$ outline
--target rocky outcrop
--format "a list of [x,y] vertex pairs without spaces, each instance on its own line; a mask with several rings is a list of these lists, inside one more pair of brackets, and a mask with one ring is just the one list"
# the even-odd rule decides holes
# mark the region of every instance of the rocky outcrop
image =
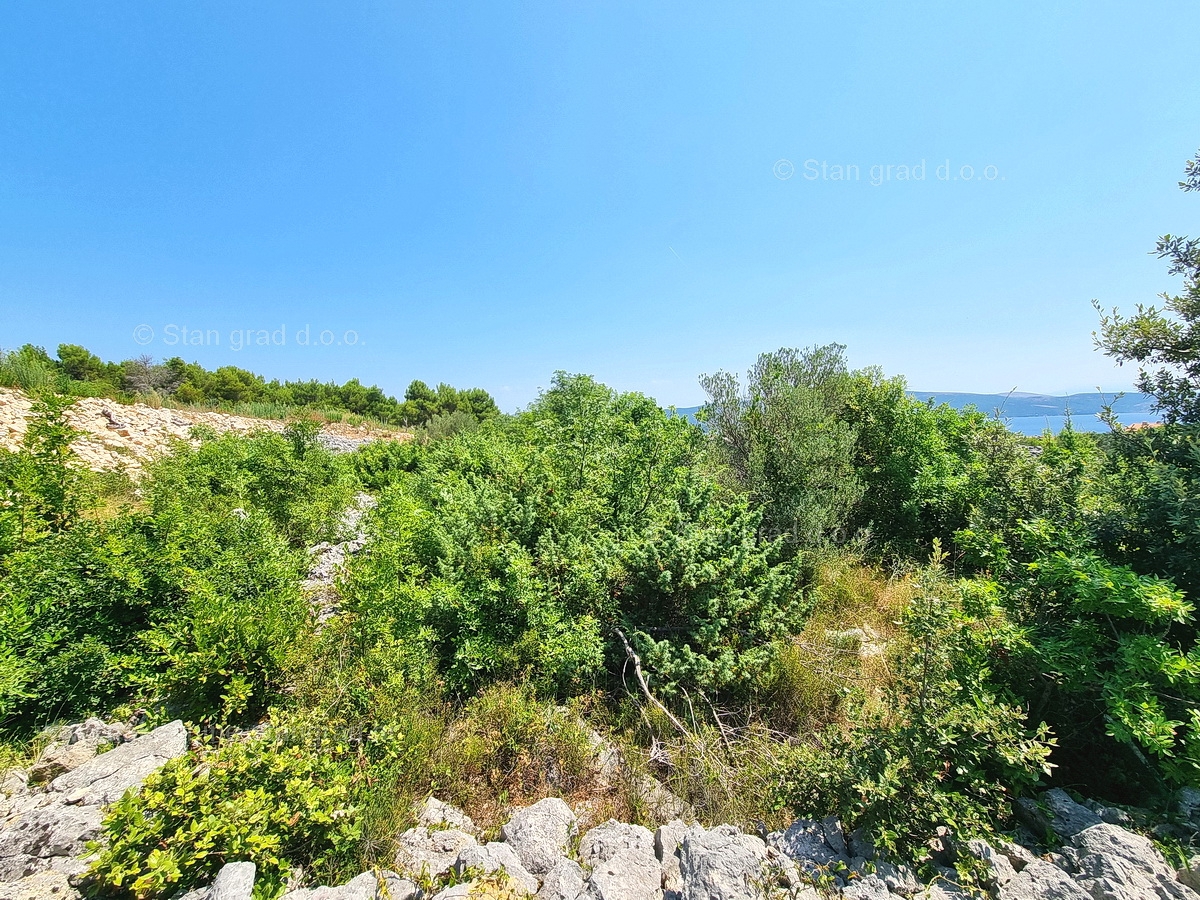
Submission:
[[662,896],[662,866],[655,852],[654,835],[646,828],[610,820],[587,832],[580,841],[579,860],[590,873],[585,891],[581,896],[594,900],[616,900],[621,897],[630,900],[659,900]]
[[559,798],[547,798],[516,812],[501,830],[502,839],[512,846],[523,864],[534,875],[543,875],[550,871],[561,858],[565,857],[569,843],[576,830],[576,817],[568,805]]
[[335,584],[342,573],[349,557],[361,551],[367,540],[365,521],[366,513],[377,505],[375,498],[365,492],[355,495],[354,503],[345,510],[339,523],[338,530],[346,539],[335,543],[322,542],[309,548],[310,566],[306,579],[302,583],[302,588],[316,612],[318,625],[322,625],[340,612],[340,598]]
[[[430,797],[415,811],[418,824],[397,837],[394,869],[365,872],[340,885],[296,888],[283,895],[288,900],[448,900],[471,897],[534,897],[538,900],[757,900],[761,898],[883,900],[896,897],[945,900],[970,896],[957,882],[953,861],[973,857],[985,870],[984,885],[995,900],[1200,900],[1190,884],[1192,866],[1176,873],[1149,839],[1107,819],[1130,818],[1124,811],[1078,803],[1063,791],[1053,791],[1022,811],[1028,821],[1063,839],[1057,851],[1039,853],[1009,842],[959,841],[943,828],[930,845],[939,876],[929,885],[920,884],[912,871],[879,858],[861,834],[847,834],[838,819],[798,820],[785,830],[760,836],[726,824],[707,829],[676,819],[654,831],[609,819],[578,836],[579,823],[567,802],[551,797],[512,812],[497,841],[483,842],[472,818],[451,805]],[[98,837],[105,807],[172,758],[187,752],[187,734],[179,721],[135,737],[127,727],[93,720],[62,729],[31,770],[38,778],[7,776],[0,813],[0,900],[80,900],[70,878],[86,869],[87,842]],[[252,862],[229,861],[211,884],[189,892],[177,900],[251,900],[256,872]],[[1180,814],[1186,822],[1200,818],[1199,801]]]
[[[141,404],[120,404],[111,399],[83,398],[74,403],[67,412],[68,423],[81,433],[71,447],[84,466],[98,471],[124,469],[133,473],[139,471],[145,461],[169,451],[174,441],[191,441],[191,428],[200,425],[219,433],[232,432],[246,434],[257,431],[281,432],[286,426],[285,422],[189,408],[157,408]],[[0,447],[12,450],[18,449],[26,431],[33,401],[18,391],[0,387]],[[410,433],[372,427],[331,423],[324,426],[317,440],[333,452],[351,452],[369,441],[385,438],[405,440],[411,437]]]
[[7,891],[10,896],[71,896],[71,890],[59,876],[76,874],[86,869],[87,842],[98,838],[105,808],[169,760],[188,751],[188,735],[178,720],[135,738],[125,726],[108,726],[96,719],[63,728],[32,768],[43,779],[54,775],[48,786],[28,785],[23,778],[8,778],[0,823],[0,882],[13,883]]

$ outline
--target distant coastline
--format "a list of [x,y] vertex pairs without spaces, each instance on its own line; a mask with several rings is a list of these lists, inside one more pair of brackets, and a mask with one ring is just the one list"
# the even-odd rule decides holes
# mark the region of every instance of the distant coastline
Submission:
[[[1157,422],[1161,419],[1153,407],[1153,397],[1132,391],[1119,396],[1097,392],[1055,395],[1020,392],[994,394],[940,391],[908,391],[910,396],[923,401],[931,400],[936,404],[945,403],[957,409],[972,406],[986,414],[999,416],[1011,430],[1027,435],[1038,435],[1048,430],[1054,433],[1060,432],[1069,420],[1076,431],[1094,432],[1107,430],[1107,426],[1097,417],[1105,405],[1110,405],[1121,423],[1127,425],[1143,422]],[[693,421],[701,406],[676,409],[677,413]]]

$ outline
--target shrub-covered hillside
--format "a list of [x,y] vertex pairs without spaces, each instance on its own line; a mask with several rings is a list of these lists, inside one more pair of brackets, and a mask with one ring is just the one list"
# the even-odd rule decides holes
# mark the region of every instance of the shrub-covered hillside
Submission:
[[[332,456],[299,424],[284,434],[212,437],[158,461],[136,487],[71,467],[60,399],[47,394],[23,452],[0,457],[6,499],[0,520],[3,619],[0,623],[0,708],[12,755],[51,722],[148,709],[152,723],[179,716],[211,734],[267,723],[265,736],[210,744],[203,780],[186,757],[114,810],[96,884],[161,897],[208,878],[224,859],[250,857],[277,886],[295,864],[326,880],[382,859],[416,799],[434,790],[486,821],[507,801],[592,788],[589,729],[599,729],[709,821],[782,822],[791,816],[837,814],[891,852],[920,860],[926,838],[941,824],[969,834],[1008,827],[1013,796],[1054,779],[1120,800],[1197,782],[1193,609],[1169,575],[1187,572],[1184,542],[1149,559],[1129,537],[1149,485],[1188,465],[1174,448],[1193,439],[1189,425],[1143,432],[1022,439],[982,416],[911,401],[901,380],[846,368],[838,346],[765,354],[744,384],[728,374],[705,379],[712,396],[704,431],[637,394],[619,395],[585,376],[561,375],[530,409],[442,439],[368,445],[354,454]],[[339,613],[320,627],[302,585],[310,544],[338,536],[340,514],[359,490],[376,496],[365,549],[352,560],[339,588]],[[182,823],[222,798],[204,842]],[[636,818],[637,801],[610,794],[605,802]]]
[[499,412],[491,395],[479,388],[462,390],[440,383],[435,390],[419,380],[411,382],[401,402],[375,386],[366,387],[355,378],[341,385],[314,381],[268,381],[261,376],[235,366],[223,366],[211,371],[177,357],[158,363],[148,357],[108,363],[80,345],[60,344],[53,358],[41,347],[27,344],[15,350],[0,350],[0,385],[32,392],[52,390],[73,395],[217,407],[256,416],[280,418],[304,409],[331,415],[346,413],[393,425],[414,426],[431,425],[436,429],[446,430],[495,417]]
[[[1195,243],[1170,238],[1160,247],[1187,284],[1166,310],[1102,320],[1100,345],[1115,356],[1168,366],[1142,379],[1166,414],[1162,428],[1022,438],[985,416],[912,400],[902,379],[848,367],[841,345],[764,353],[745,377],[723,372],[701,378],[709,399],[696,426],[640,394],[619,394],[587,376],[561,373],[525,411],[334,456],[317,441],[312,423],[250,437],[203,435],[150,465],[137,483],[73,466],[60,381],[46,382],[22,451],[0,453],[0,725],[10,763],[22,762],[49,725],[94,714],[158,724],[182,717],[201,743],[111,808],[86,886],[95,895],[169,898],[207,881],[228,860],[255,861],[264,899],[292,882],[333,884],[395,856],[397,835],[413,821],[413,802],[435,793],[493,829],[512,805],[565,795],[602,818],[653,819],[652,789],[667,791],[701,821],[768,828],[831,815],[886,857],[944,877],[946,828],[955,842],[1013,829],[1016,804],[1049,784],[1161,811],[1183,787],[1200,788],[1200,659],[1196,614],[1200,432],[1194,328],[1200,260]],[[336,548],[349,557],[335,582],[307,575]],[[368,511],[360,542],[343,512]],[[979,874],[964,855],[957,860],[965,884]],[[596,748],[615,749],[603,778]]]

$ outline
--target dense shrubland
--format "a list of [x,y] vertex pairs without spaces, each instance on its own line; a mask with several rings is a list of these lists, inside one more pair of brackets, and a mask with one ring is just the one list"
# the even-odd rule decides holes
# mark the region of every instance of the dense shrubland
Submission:
[[314,381],[269,381],[257,374],[235,366],[223,366],[211,371],[177,356],[158,363],[148,356],[108,363],[80,345],[60,344],[53,358],[41,347],[28,344],[14,350],[0,350],[0,385],[35,393],[53,391],[78,397],[109,397],[124,401],[141,400],[149,402],[213,407],[260,417],[282,418],[303,410],[337,422],[348,417],[404,426],[423,426],[437,433],[460,430],[500,414],[492,396],[482,389],[457,389],[444,383],[432,388],[418,379],[411,382],[402,401],[388,395],[376,386],[364,386],[355,378],[341,385]]
[[[389,856],[389,841],[408,821],[413,801],[433,791],[493,825],[506,805],[552,794],[588,799],[632,819],[643,813],[637,794],[596,780],[591,730],[620,745],[632,770],[660,779],[708,821],[767,822],[834,813],[885,852],[921,863],[938,825],[966,835],[1010,827],[1013,799],[1051,782],[1103,797],[1158,805],[1182,785],[1200,786],[1200,661],[1194,613],[1199,445],[1186,382],[1156,380],[1176,413],[1162,429],[1022,438],[982,415],[913,401],[901,379],[848,368],[840,345],[763,354],[744,381],[723,372],[701,380],[711,399],[698,427],[649,401],[564,372],[525,412],[431,431],[426,441],[373,444],[342,458],[321,449],[310,426],[248,438],[207,436],[153,465],[137,485],[98,480],[71,467],[61,401],[47,394],[21,453],[0,453],[0,726],[13,749],[56,720],[145,708],[152,721],[179,714],[211,735],[203,767],[190,757],[175,762],[112,812],[94,889],[123,895],[166,896],[205,878],[227,859],[255,859],[269,893],[298,865],[315,879],[332,880]],[[375,494],[367,547],[342,576],[340,613],[319,629],[300,586],[307,544],[335,537],[341,511],[359,489]],[[1118,340],[1129,326],[1109,319],[1105,339]],[[240,738],[228,726],[264,726]]]

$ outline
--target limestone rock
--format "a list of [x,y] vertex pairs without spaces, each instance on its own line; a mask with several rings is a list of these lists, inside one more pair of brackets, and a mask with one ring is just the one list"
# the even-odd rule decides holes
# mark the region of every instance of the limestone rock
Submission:
[[1009,858],[984,841],[976,839],[968,841],[967,848],[970,855],[984,863],[988,870],[989,886],[997,890],[1017,876],[1017,872]]
[[745,834],[735,827],[724,825],[700,833],[685,835],[680,852],[680,868],[683,881],[683,900],[752,900],[762,894],[763,869],[767,859],[767,845],[757,837]]
[[473,896],[473,892],[476,887],[476,882],[472,881],[457,884],[446,888],[434,895],[433,900],[465,900]]
[[454,871],[461,876],[468,870],[477,870],[484,873],[503,872],[508,878],[510,883],[518,886],[529,894],[537,893],[539,886],[538,879],[527,870],[512,847],[505,843],[491,842],[485,845],[476,844],[465,847],[459,854],[454,864]]
[[434,878],[449,872],[462,850],[477,843],[473,836],[458,829],[443,829],[432,831],[422,825],[408,830],[399,836],[395,862],[398,871],[402,874],[418,877],[423,875]]
[[284,894],[282,900],[416,900],[422,895],[417,885],[410,880],[402,878],[393,871],[383,870],[378,873],[372,872],[363,872],[343,885],[334,887],[324,886],[294,890]]
[[1184,867],[1177,870],[1176,877],[1180,882],[1196,891],[1200,891],[1200,855],[1193,855],[1189,859]]
[[654,834],[642,826],[626,824],[611,819],[587,831],[580,841],[577,857],[584,866],[592,866],[613,858],[622,852],[629,851],[652,858],[657,862]]
[[1028,865],[1015,877],[998,890],[998,900],[1093,900],[1092,896],[1070,878],[1062,869],[1042,860],[1036,860]]
[[417,824],[431,830],[442,828],[454,828],[472,835],[477,834],[477,829],[474,822],[465,812],[434,797],[429,797],[422,805],[418,814]]
[[862,878],[853,881],[843,889],[842,896],[848,900],[886,900],[893,896],[889,890],[887,884],[875,874],[869,874]]
[[250,900],[256,875],[256,866],[253,862],[240,861],[225,863],[214,879],[209,893],[210,900]]
[[579,860],[592,869],[587,886],[587,896],[596,900],[657,900],[662,897],[662,867],[656,854],[654,835],[646,828],[610,820],[586,832],[581,840],[579,848]]
[[830,869],[841,866],[850,867],[851,859],[828,842],[827,829],[824,823],[801,819],[793,823],[786,831],[773,833],[767,837],[771,845],[796,862],[804,872],[810,875],[826,874]]
[[538,900],[576,900],[584,890],[585,886],[584,872],[577,862],[563,858],[545,875],[541,887],[536,896]]
[[567,804],[559,798],[547,798],[516,812],[502,828],[502,839],[513,847],[525,868],[534,875],[543,875],[551,870],[559,859],[566,856],[569,843],[576,830],[576,817]]
[[73,769],[95,756],[104,745],[116,745],[131,737],[128,728],[119,724],[108,725],[95,717],[80,724],[63,726],[55,740],[47,746],[30,770],[29,779],[34,782],[45,782]]
[[67,862],[86,853],[86,843],[98,836],[103,812],[96,806],[70,806],[60,803],[53,804],[32,809],[0,833],[0,881],[14,881],[50,868],[83,868],[70,866],[58,867],[52,866],[52,859],[63,856]]
[[1016,810],[1021,819],[1041,837],[1048,829],[1060,838],[1067,839],[1092,826],[1103,823],[1101,817],[1086,807],[1076,802],[1062,789],[1055,788],[1045,793],[1040,805],[1031,799],[1023,798],[1017,802]]
[[177,720],[102,754],[93,757],[76,768],[57,777],[50,784],[54,791],[72,795],[74,800],[89,804],[110,804],[120,798],[128,788],[140,785],[146,776],[162,767],[169,760],[184,754],[188,747],[187,733],[181,721]]
[[1114,825],[1102,823],[1086,829],[1072,839],[1072,846],[1063,852],[1075,869],[1075,879],[1091,896],[1114,900],[1152,900],[1200,900],[1200,895],[1176,880],[1175,874],[1149,839]]
[[689,834],[701,833],[703,829],[696,825],[687,825],[681,820],[676,819],[658,828],[654,835],[655,852],[662,868],[662,886],[667,896],[667,900],[675,900],[682,895],[683,882],[679,864],[679,854],[682,841]]
[[67,876],[61,872],[45,871],[6,883],[0,883],[0,900],[78,900],[80,894],[69,882]]

